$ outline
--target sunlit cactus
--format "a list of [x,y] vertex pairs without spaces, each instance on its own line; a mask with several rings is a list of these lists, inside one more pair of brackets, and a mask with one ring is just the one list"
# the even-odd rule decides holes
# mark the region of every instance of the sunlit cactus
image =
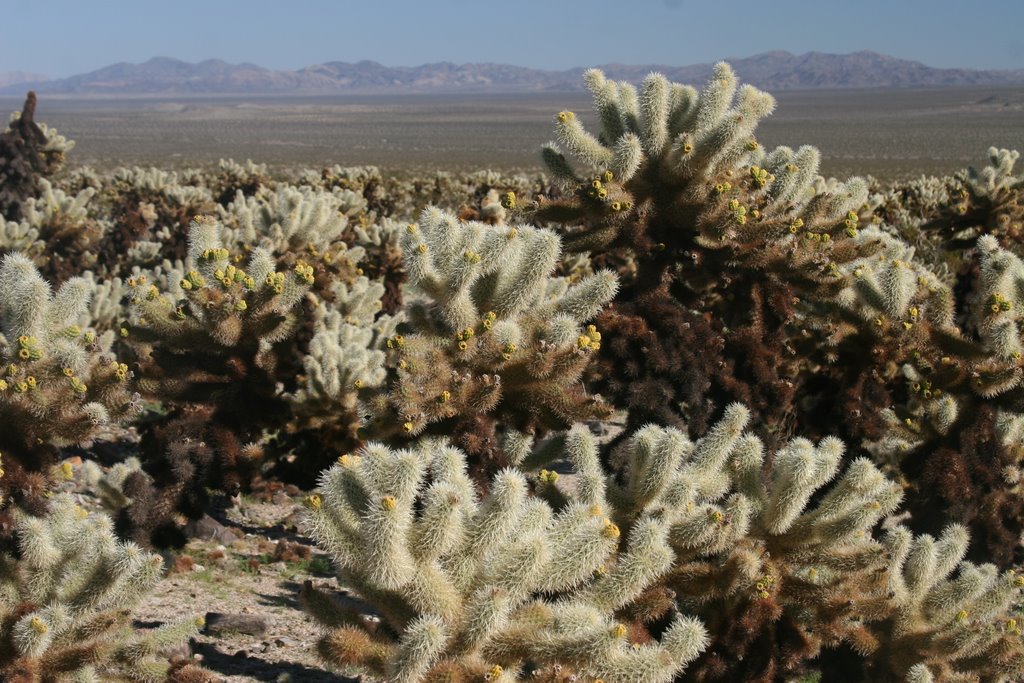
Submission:
[[39,683],[63,679],[81,681],[122,680],[156,683],[167,680],[171,664],[165,652],[196,634],[202,625],[202,618],[190,617],[149,630],[132,629],[130,612],[153,588],[161,576],[162,562],[160,556],[148,554],[132,543],[119,542],[112,532],[111,520],[102,514],[90,514],[75,504],[69,495],[55,497],[47,514],[39,518],[19,511],[14,515],[17,554],[0,553],[0,678],[11,683]]
[[[503,470],[494,477],[488,495],[479,498],[466,472],[465,456],[457,449],[431,441],[400,452],[373,443],[324,473],[320,492],[308,499],[310,531],[333,556],[341,578],[382,617],[372,621],[362,614],[368,607],[307,584],[302,595],[304,607],[327,629],[317,648],[322,658],[341,670],[363,671],[388,681],[532,680],[548,666],[610,682],[669,681],[705,648],[706,634],[698,620],[676,616],[659,640],[641,639],[617,618],[617,611],[668,570],[672,560],[664,527],[650,519],[620,530],[606,497],[603,478],[590,471],[578,494],[554,506],[528,494],[528,481],[519,470]],[[586,468],[598,464],[582,459]]]
[[[0,417],[5,425],[0,441],[4,464],[0,487],[0,511],[10,497],[36,511],[42,510],[43,496],[61,447],[89,443],[104,427],[122,422],[137,415],[142,405],[131,381],[131,370],[110,351],[112,334],[98,335],[89,326],[88,304],[95,284],[85,278],[68,279],[54,294],[28,257],[13,252],[0,260],[0,358]],[[0,532],[0,537],[7,537],[9,530]]]
[[400,430],[415,436],[431,424],[454,418],[497,412],[520,429],[565,427],[574,421],[608,414],[603,402],[581,390],[580,378],[592,355],[601,345],[601,333],[587,324],[615,294],[618,278],[608,271],[600,271],[571,284],[552,276],[560,250],[559,240],[553,233],[528,226],[491,226],[477,222],[464,222],[436,209],[430,209],[406,229],[402,245],[410,292],[421,295],[407,304],[407,323],[388,342],[391,378],[386,397],[366,399],[375,422],[370,428],[381,434]]

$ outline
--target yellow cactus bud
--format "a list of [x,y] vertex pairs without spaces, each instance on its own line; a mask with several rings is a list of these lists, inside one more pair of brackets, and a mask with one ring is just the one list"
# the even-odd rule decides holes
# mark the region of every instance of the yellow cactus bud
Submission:
[[557,117],[559,122],[565,123],[575,118],[575,114],[570,111],[561,111]]
[[236,312],[243,312],[247,310],[247,303],[244,299],[240,299],[235,303],[234,308]]
[[601,533],[607,538],[613,539],[620,537],[620,531],[619,527],[608,519],[605,519],[604,526]]
[[42,621],[39,617],[33,617],[30,621],[30,626],[37,634],[42,635],[48,632],[49,628],[46,623]]
[[414,428],[414,424],[411,422],[405,422],[402,426],[403,430],[407,433],[411,433],[412,432]]
[[381,501],[382,507],[387,510],[395,510],[397,503],[395,497],[391,496],[385,496]]
[[311,494],[305,498],[304,503],[308,508],[314,510],[318,510],[322,508],[322,499],[320,495],[316,494]]

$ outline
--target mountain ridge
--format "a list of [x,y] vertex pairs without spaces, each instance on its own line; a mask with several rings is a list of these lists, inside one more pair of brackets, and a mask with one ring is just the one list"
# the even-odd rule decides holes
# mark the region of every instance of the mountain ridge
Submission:
[[[437,62],[414,66],[390,67],[369,59],[356,62],[330,61],[293,70],[274,70],[250,63],[233,64],[213,58],[194,63],[159,55],[141,63],[118,62],[96,70],[60,79],[38,80],[5,85],[0,79],[0,94],[22,94],[31,87],[41,93],[69,95],[110,95],[257,94],[280,95],[463,92],[532,92],[581,90],[583,67],[560,70],[543,70],[506,64]],[[782,49],[747,57],[727,59],[743,81],[768,90],[835,88],[937,87],[967,85],[1024,85],[1024,70],[979,70],[930,67],[922,63],[864,50],[843,55],[809,51],[798,56]],[[714,64],[703,63],[683,66],[608,64],[598,66],[612,79],[639,82],[650,71],[661,71],[671,80],[699,85],[709,77]]]

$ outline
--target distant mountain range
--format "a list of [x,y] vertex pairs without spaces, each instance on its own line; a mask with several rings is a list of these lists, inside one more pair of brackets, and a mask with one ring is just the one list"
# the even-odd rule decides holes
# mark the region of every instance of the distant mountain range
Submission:
[[41,74],[19,71],[0,71],[0,88],[11,85],[31,82],[36,83],[42,82],[47,80],[46,76]]
[[[213,58],[195,64],[167,57],[157,57],[140,64],[120,63],[68,78],[48,80],[28,74],[0,73],[0,94],[22,94],[30,88],[42,93],[69,95],[336,94],[376,93],[385,94],[439,92],[523,92],[570,91],[582,89],[581,68],[560,71],[542,70],[499,64],[456,64],[445,62],[412,67],[387,67],[369,60],[356,63],[330,62],[291,71],[270,70],[250,63],[231,64]],[[768,90],[827,88],[908,87],[1024,84],[1024,70],[1007,71],[933,68],[920,63],[865,51],[842,55],[812,52],[797,56],[781,50],[729,61],[743,81]],[[684,66],[607,64],[600,66],[610,78],[639,82],[650,71],[660,71],[674,81],[700,85],[711,75],[712,63]]]

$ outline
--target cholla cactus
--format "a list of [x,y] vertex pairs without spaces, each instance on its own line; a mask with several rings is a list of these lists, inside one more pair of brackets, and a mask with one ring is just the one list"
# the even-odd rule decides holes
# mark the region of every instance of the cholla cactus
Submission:
[[321,656],[335,668],[363,670],[385,681],[544,680],[553,670],[622,683],[669,681],[705,648],[706,635],[699,621],[676,616],[657,642],[632,632],[615,614],[667,570],[673,560],[663,524],[646,518],[623,530],[612,520],[603,480],[589,468],[576,496],[564,498],[558,509],[528,494],[528,481],[518,470],[503,470],[494,477],[488,497],[478,500],[461,451],[435,442],[398,452],[372,443],[356,456],[348,455],[322,476],[322,493],[309,498],[311,532],[334,556],[342,579],[382,615],[378,622],[362,615],[359,603],[337,601],[329,594],[308,584],[302,595],[304,607],[328,629],[318,646]]
[[28,226],[42,241],[26,252],[46,275],[60,281],[72,276],[78,276],[94,265],[95,255],[90,251],[100,239],[107,226],[89,216],[88,205],[97,192],[94,188],[84,188],[74,195],[68,195],[45,179],[40,179],[38,196],[27,199],[22,208],[22,224]]
[[[584,75],[603,128],[598,138],[587,132],[573,112],[560,112],[555,123],[560,143],[597,173],[584,177],[575,172],[553,142],[542,154],[551,173],[576,191],[572,200],[543,203],[531,211],[538,220],[578,224],[565,238],[568,250],[631,249],[641,261],[640,279],[656,286],[665,270],[695,247],[717,249],[729,245],[790,239],[819,241],[837,238],[856,229],[843,224],[847,213],[866,199],[866,184],[858,179],[832,188],[816,181],[820,153],[809,145],[794,151],[783,146],[766,155],[753,136],[757,123],[774,109],[774,98],[748,85],[738,89],[735,74],[726,63],[718,63],[711,80],[699,94],[693,87],[669,83],[661,74],[650,74],[638,94],[632,85],[608,80],[595,68]],[[508,204],[514,207],[517,198],[509,197]]]
[[[864,457],[851,461],[839,477],[844,445],[833,437],[816,444],[797,437],[768,458],[761,440],[744,431],[749,411],[734,404],[707,434],[693,442],[680,430],[648,426],[632,434],[620,447],[621,477],[602,470],[600,451],[588,430],[579,427],[531,451],[530,439],[512,434],[508,450],[518,469],[501,471],[479,501],[461,451],[434,440],[397,452],[374,443],[324,473],[320,492],[308,499],[312,534],[336,559],[340,580],[369,605],[334,597],[308,584],[302,593],[305,607],[328,629],[319,646],[322,657],[339,669],[363,670],[385,680],[459,681],[485,675],[552,680],[571,674],[614,680],[664,680],[670,671],[616,669],[604,648],[616,641],[566,632],[608,628],[612,618],[622,625],[611,632],[635,643],[645,643],[666,619],[674,624],[657,645],[633,645],[633,652],[669,648],[680,625],[690,624],[689,656],[676,658],[674,668],[703,650],[704,630],[676,612],[694,614],[707,624],[707,652],[686,673],[687,680],[771,680],[800,674],[821,650],[846,644],[866,657],[865,670],[899,678],[922,661],[938,673],[975,676],[961,680],[996,681],[1021,666],[1019,630],[1011,609],[1020,583],[1011,573],[998,578],[995,568],[963,564],[958,579],[945,580],[967,550],[966,530],[955,526],[937,544],[922,536],[911,551],[900,530],[879,543],[871,529],[897,509],[903,492]],[[546,467],[565,458],[574,474],[565,478]]]
[[[595,69],[585,74],[602,127],[599,136],[588,133],[572,112],[561,112],[556,125],[560,143],[592,170],[579,175],[553,145],[545,149],[544,161],[572,192],[569,198],[528,203],[510,195],[505,203],[538,221],[563,224],[566,249],[590,252],[598,263],[617,264],[624,281],[615,305],[598,320],[599,327],[616,331],[614,342],[602,346],[599,390],[629,409],[633,428],[655,419],[665,423],[703,423],[730,401],[741,400],[757,407],[761,421],[784,436],[791,406],[806,377],[796,348],[815,350],[814,340],[803,335],[809,308],[821,301],[825,307],[844,285],[839,267],[874,248],[853,242],[860,230],[859,208],[867,198],[867,184],[858,177],[841,184],[817,177],[820,154],[813,147],[779,148],[766,154],[753,136],[756,124],[774,108],[774,99],[750,86],[739,88],[732,70],[722,62],[703,91],[669,82],[659,74],[648,75],[639,93],[629,84],[611,82]],[[729,360],[722,364],[712,349],[720,350]],[[705,319],[693,321],[691,311],[699,311]]]
[[320,251],[328,250],[347,228],[350,217],[354,217],[365,209],[365,199],[351,191],[338,189],[333,192],[318,191],[308,188],[296,189],[285,185],[274,192],[249,197],[236,195],[234,202],[221,211],[221,219],[226,224],[225,241],[232,245],[259,246],[273,253],[299,252],[306,249]]
[[573,421],[608,414],[604,403],[583,393],[579,381],[592,353],[600,347],[601,334],[592,326],[583,327],[615,294],[618,278],[605,270],[566,287],[565,281],[550,277],[559,254],[559,240],[553,233],[526,226],[494,227],[476,222],[462,222],[438,209],[424,211],[419,224],[408,225],[402,244],[410,285],[428,298],[407,306],[411,333],[394,336],[387,344],[392,351],[389,363],[395,377],[383,408],[368,401],[381,420],[393,423],[378,425],[385,433],[395,426],[414,436],[431,424],[456,417],[490,413],[500,404],[501,414],[518,427],[565,427]]
[[[624,444],[622,485],[609,475],[606,486],[611,518],[622,530],[655,523],[674,559],[653,587],[638,595],[627,610],[639,623],[655,623],[677,604],[682,611],[700,616],[710,633],[709,651],[693,670],[698,679],[769,680],[799,672],[804,661],[817,655],[820,649],[865,638],[860,620],[875,616],[866,606],[879,600],[885,587],[880,572],[885,565],[883,547],[872,538],[871,528],[898,506],[902,491],[866,459],[855,459],[828,490],[821,489],[839,473],[844,447],[836,438],[826,438],[816,445],[803,438],[794,439],[768,458],[760,439],[743,431],[750,412],[734,403],[705,435],[694,442],[679,430],[648,426],[634,433]],[[579,476],[578,491],[590,490],[603,477],[596,448],[586,435],[571,432],[566,449]],[[552,479],[542,471],[539,480]]]
[[957,175],[949,190],[953,201],[935,204],[921,229],[943,237],[947,248],[968,245],[978,235],[992,235],[1006,248],[1021,253],[1017,246],[1024,232],[1024,174],[1014,175],[1014,166],[1020,155],[1018,151],[991,147],[988,151],[990,164],[981,170],[971,167]]
[[170,664],[162,653],[196,634],[203,620],[192,616],[147,632],[132,629],[129,611],[150,591],[161,576],[162,562],[160,556],[147,554],[134,544],[118,542],[106,515],[85,513],[68,495],[56,496],[47,515],[38,518],[19,511],[14,517],[17,555],[0,553],[0,678],[9,683],[39,683],[64,679],[80,681],[125,680],[152,683],[168,680]]
[[40,180],[57,172],[63,165],[66,153],[75,145],[44,124],[36,123],[34,119],[37,100],[35,92],[28,92],[22,112],[12,114],[9,125],[0,135],[0,218],[10,220],[19,219],[25,201],[37,194]]
[[211,191],[218,204],[223,206],[234,200],[239,192],[246,197],[255,195],[262,187],[269,186],[271,182],[267,165],[255,163],[248,159],[244,164],[240,164],[232,159],[219,159],[217,172],[211,183]]
[[139,243],[161,242],[163,257],[173,259],[185,259],[188,249],[187,240],[190,222],[194,216],[211,213],[215,206],[210,190],[205,187],[185,184],[177,173],[148,168],[131,167],[118,169],[110,180],[97,195],[96,202],[103,206],[110,220],[110,226],[94,250],[97,267],[104,269],[109,276],[126,277],[129,269],[136,264],[130,259],[138,254],[132,249]]
[[281,438],[280,448],[298,455],[294,463],[298,472],[288,477],[313,484],[317,473],[331,464],[336,453],[350,450],[358,444],[357,432],[361,424],[358,395],[360,389],[371,390],[381,386],[386,378],[385,362],[385,340],[392,338],[402,316],[380,315],[385,286],[361,276],[350,289],[342,281],[334,284],[331,303],[320,303],[313,313],[313,335],[303,362],[304,373],[299,377],[299,389],[288,396],[291,413],[286,436]]
[[349,219],[355,221],[365,209],[365,201],[353,191],[337,189],[332,192],[284,186],[272,193],[265,192],[252,197],[236,196],[235,201],[226,208],[220,209],[223,244],[233,251],[259,248],[270,254],[282,270],[290,269],[300,262],[311,267],[313,277],[312,290],[329,301],[331,287],[339,281],[351,286],[363,272],[358,265],[366,256],[365,249],[350,244]]
[[282,428],[289,418],[286,400],[278,389],[278,381],[293,385],[299,364],[290,343],[303,312],[302,303],[313,280],[312,267],[299,262],[290,272],[279,272],[269,253],[255,248],[244,270],[223,245],[217,221],[201,217],[193,221],[189,238],[189,260],[177,286],[184,296],[178,301],[141,277],[128,279],[135,311],[134,323],[125,325],[120,331],[139,359],[139,390],[164,402],[170,409],[152,441],[145,441],[147,472],[166,467],[173,473],[159,494],[132,476],[126,484],[128,497],[147,502],[130,506],[120,522],[138,541],[146,541],[154,526],[165,524],[175,506],[190,515],[202,514],[206,486],[234,490],[247,486],[257,470],[264,432]]
[[[302,298],[311,283],[310,267],[299,263],[291,273],[277,272],[274,260],[263,250],[254,250],[245,269],[235,266],[241,259],[231,259],[231,253],[223,245],[218,221],[205,217],[196,217],[190,227],[188,262],[177,287],[185,294],[183,302],[171,302],[155,285],[131,278],[127,284],[135,289],[131,302],[138,308],[134,336],[126,329],[122,336],[141,339],[146,343],[158,344],[170,354],[184,354],[197,338],[206,337],[213,351],[218,347],[230,348],[242,345],[253,346],[254,365],[266,368],[272,361],[267,357],[273,344],[288,336],[294,325],[293,309]],[[180,378],[173,378],[172,382],[181,383]]]
[[366,276],[383,284],[386,292],[381,299],[383,313],[393,315],[402,309],[403,295],[403,285],[406,280],[405,266],[401,249],[401,235],[407,225],[385,218],[364,227],[357,225],[352,226],[351,242],[365,251],[367,255],[360,265]]
[[36,512],[60,447],[89,442],[104,426],[135,416],[141,403],[130,388],[131,371],[110,352],[111,335],[100,336],[83,325],[93,286],[84,278],[69,279],[54,295],[29,258],[19,254],[9,254],[0,263],[0,355],[4,367],[0,381],[0,417],[6,426],[0,439],[0,451],[4,460],[0,482],[0,509],[10,494]]
[[1019,601],[1024,579],[1011,571],[1000,574],[992,564],[978,565],[962,561],[967,551],[968,535],[964,527],[954,525],[946,529],[938,539],[928,535],[913,537],[909,530],[899,527],[889,532],[885,541],[892,564],[889,570],[890,605],[896,609],[888,619],[871,627],[876,639],[870,644],[871,679],[882,681],[919,681],[1010,682],[1024,676],[1024,641],[1021,636],[1022,614],[1019,607],[1012,613],[1013,603]]

